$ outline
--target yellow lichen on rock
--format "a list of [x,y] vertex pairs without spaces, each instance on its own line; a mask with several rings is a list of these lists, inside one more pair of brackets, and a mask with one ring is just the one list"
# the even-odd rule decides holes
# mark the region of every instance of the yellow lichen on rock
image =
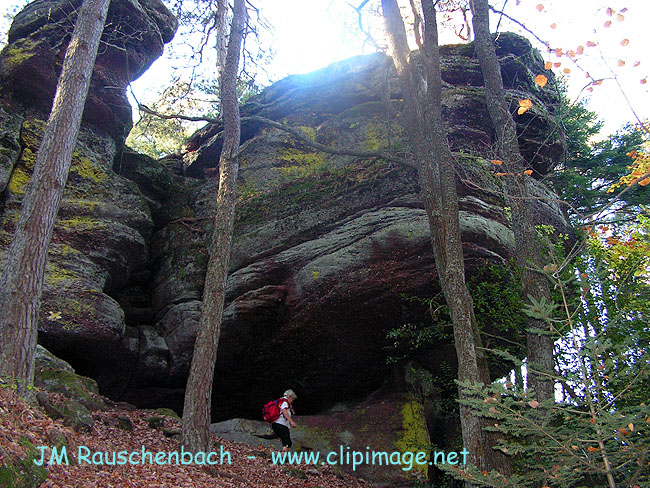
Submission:
[[78,159],[74,159],[69,170],[73,173],[75,173],[82,178],[90,180],[95,183],[100,184],[106,181],[107,175],[103,170],[96,165],[88,158],[83,157]]
[[405,403],[402,408],[401,412],[402,418],[403,436],[395,443],[395,447],[402,453],[410,451],[414,456],[421,451],[427,453],[427,463],[423,464],[413,463],[410,473],[427,476],[430,445],[430,440],[425,419],[423,406],[418,402],[413,400]]

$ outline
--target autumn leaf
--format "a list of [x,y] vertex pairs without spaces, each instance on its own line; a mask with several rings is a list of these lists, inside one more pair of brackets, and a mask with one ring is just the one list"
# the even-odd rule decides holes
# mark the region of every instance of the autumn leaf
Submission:
[[617,63],[619,67],[621,67],[625,65],[626,64],[624,60],[620,60],[620,58]]
[[570,68],[564,68],[563,71],[563,73],[568,74],[571,72]]
[[541,87],[543,87],[547,84],[548,80],[548,79],[545,75],[541,74],[538,74],[535,78],[535,83]]
[[610,17],[613,15],[614,11],[612,8],[607,8],[606,11],[606,15]]
[[612,24],[612,22],[611,21],[607,21],[604,23],[604,27],[607,28],[609,28]]
[[496,176],[504,176],[508,173],[501,172],[498,172],[497,171]]
[[621,22],[624,21],[625,18],[624,15],[623,15],[619,13],[616,17],[617,21]]
[[626,38],[624,39],[620,42],[621,45],[625,47],[626,46],[628,46],[630,42],[629,39]]
[[597,44],[596,43],[591,41],[587,41],[586,43],[587,47],[595,47]]
[[542,4],[538,4],[536,7],[536,9],[540,12],[544,9],[544,5]]
[[644,187],[650,184],[650,177],[646,178],[641,181],[639,181],[639,185]]
[[552,65],[555,67],[559,67],[561,66],[561,62],[556,62]]
[[535,400],[532,400],[528,402],[528,404],[531,408],[535,409],[539,407],[540,403],[539,402]]
[[529,99],[524,99],[519,101],[518,115],[522,115],[523,114],[531,108],[533,104],[531,100]]
[[529,176],[532,175],[533,171],[532,169],[528,169],[523,172],[524,174]]
[[551,29],[555,29],[557,28],[557,24],[556,23],[552,23],[550,26]]
[[491,163],[495,165],[502,165],[503,163],[503,161],[499,160],[491,160]]
[[633,432],[634,431],[634,427],[633,423],[629,423],[628,426],[628,428],[631,429],[629,430]]
[[590,452],[595,452],[599,450],[599,448],[598,447],[590,446],[586,449]]
[[579,56],[580,55],[584,53],[584,46],[580,45],[579,45],[576,50],[576,52]]
[[636,61],[633,66],[636,67],[640,66],[641,62],[640,61]]
[[642,84],[646,84],[647,82],[647,77],[646,77],[640,80],[641,85]]
[[545,68],[546,70],[550,70],[552,68],[553,64],[552,62],[548,61],[545,64]]
[[568,50],[567,53],[566,53],[569,58],[574,58],[576,54],[575,51],[571,50]]

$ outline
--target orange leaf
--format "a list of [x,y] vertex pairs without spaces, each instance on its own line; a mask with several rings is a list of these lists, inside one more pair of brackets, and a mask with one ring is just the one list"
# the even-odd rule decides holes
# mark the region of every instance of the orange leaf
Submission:
[[641,63],[640,61],[636,61],[633,66],[636,67],[638,67]]
[[519,101],[519,103],[518,114],[521,115],[527,111],[531,108],[533,104],[531,100],[529,99],[524,99]]
[[532,175],[533,171],[532,169],[528,169],[523,172],[524,174],[529,176]]
[[612,8],[607,8],[606,11],[606,15],[610,17],[613,15],[614,11]]
[[620,58],[617,63],[618,66],[621,67],[625,65],[626,64],[624,60],[620,60]]
[[566,53],[569,58],[574,58],[576,54],[575,51],[571,50],[568,50],[570,51],[566,51],[568,52]]
[[552,68],[553,64],[552,62],[548,61],[545,64],[545,68],[546,70],[550,70]]
[[593,82],[593,85],[602,85],[603,81],[602,78],[601,80],[597,80]]
[[647,82],[647,77],[646,77],[640,80],[641,85],[642,84],[646,84]]
[[551,29],[555,29],[557,28],[557,24],[555,23],[553,23],[550,25]]
[[587,47],[595,47],[597,44],[591,41],[587,41],[586,43]]
[[539,402],[535,400],[532,400],[529,402],[528,403],[530,407],[535,409],[539,407],[540,403]]
[[604,23],[604,27],[607,28],[609,28],[612,24],[612,22],[611,21],[607,21]]
[[540,12],[544,9],[544,5],[542,4],[538,4],[536,7],[536,9]]
[[650,184],[650,177],[648,177],[639,182],[640,187],[641,186],[645,186],[644,187]]
[[568,74],[571,72],[570,68],[564,68],[563,71],[563,73]]
[[563,55],[563,52],[561,48],[556,48],[554,51],[555,55],[559,57]]
[[629,45],[630,42],[629,39],[626,38],[624,39],[619,43],[623,46],[625,46]]
[[579,45],[576,50],[576,52],[579,56],[580,55],[584,53],[584,46],[580,45]]
[[628,426],[628,428],[631,430],[629,431],[634,431],[634,427],[633,423],[629,423]]
[[542,74],[538,74],[535,78],[535,83],[541,87],[543,87],[547,84],[548,80],[546,76]]
[[492,164],[498,165],[502,165],[503,163],[503,161],[499,160],[491,160]]
[[599,448],[591,446],[590,446],[586,449],[590,452],[595,452],[599,450]]
[[617,21],[621,22],[624,21],[625,17],[621,14],[619,12],[616,17]]
[[496,175],[497,176],[504,176],[508,173],[497,172]]

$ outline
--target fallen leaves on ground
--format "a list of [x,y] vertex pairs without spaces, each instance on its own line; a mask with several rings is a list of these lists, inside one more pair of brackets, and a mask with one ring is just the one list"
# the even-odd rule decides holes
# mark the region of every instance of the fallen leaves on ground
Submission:
[[[213,437],[211,449],[219,455],[221,447],[231,455],[231,464],[210,466],[188,465],[158,465],[154,464],[113,466],[83,464],[74,466],[73,455],[77,454],[79,446],[86,446],[93,452],[104,452],[141,451],[143,446],[150,452],[182,452],[179,441],[163,435],[162,428],[173,431],[180,431],[180,421],[164,416],[164,424],[158,429],[150,428],[148,419],[157,415],[151,411],[141,410],[130,411],[114,408],[92,413],[95,421],[92,431],[87,433],[77,432],[66,426],[59,420],[52,420],[39,410],[28,406],[10,390],[0,388],[0,466],[5,466],[10,459],[25,459],[26,449],[20,440],[27,439],[35,446],[53,446],[62,435],[66,438],[70,465],[44,465],[49,473],[41,488],[175,488],[179,487],[202,488],[269,488],[290,486],[294,488],[367,488],[371,485],[355,477],[343,475],[330,466],[311,466],[307,465],[277,466],[271,463],[271,450],[263,447],[254,447]],[[128,418],[133,430],[125,430],[124,425]],[[51,450],[46,450],[45,460],[49,459]],[[39,450],[36,459],[41,459]]]

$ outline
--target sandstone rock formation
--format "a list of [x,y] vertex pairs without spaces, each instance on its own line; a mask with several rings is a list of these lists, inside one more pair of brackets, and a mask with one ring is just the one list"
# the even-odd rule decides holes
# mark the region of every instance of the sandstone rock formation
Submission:
[[[299,414],[321,413],[341,401],[359,402],[378,389],[387,392],[408,390],[402,365],[387,365],[388,331],[433,323],[427,300],[440,298],[426,220],[413,170],[391,161],[324,154],[293,140],[285,132],[245,121],[241,140],[247,143],[241,162],[238,208],[223,328],[217,362],[213,411],[217,420],[235,417],[258,418],[261,405],[290,386],[299,393]],[[123,39],[127,55],[108,47],[100,59],[50,252],[39,329],[39,341],[82,373],[96,379],[103,394],[143,406],[180,408],[200,311],[217,180],[202,175],[218,161],[220,126],[209,124],[189,141],[182,159],[158,162],[120,146],[131,117],[122,91],[106,87],[124,86],[156,57],[175,29],[175,21],[157,0],[113,1],[114,25],[127,24],[142,33],[142,40]],[[367,151],[388,150],[409,155],[400,122],[401,99],[388,58],[378,54],[349,59],[312,74],[288,77],[253,97],[243,108],[243,115],[259,115],[292,125],[318,143]],[[443,47],[444,104],[451,144],[459,160],[458,183],[464,246],[469,276],[489,276],[489,264],[504,265],[512,256],[514,246],[499,180],[489,162],[493,133],[484,104],[480,71],[470,45]],[[65,9],[79,3],[50,1],[61,22],[45,23],[40,0],[20,14],[0,62],[3,96],[0,106],[0,248],[6,247],[32,167],[61,54],[59,41],[65,38]],[[553,122],[554,91],[533,84],[544,63],[519,36],[501,34],[499,42],[504,78],[514,108],[522,97],[533,99],[534,108],[518,118],[521,144],[537,178],[558,162],[563,150],[562,135]],[[455,349],[444,327],[444,312],[438,311],[439,336],[411,357],[414,367],[430,370],[438,386],[434,393],[441,404],[454,392]],[[569,224],[553,200],[539,199],[539,219],[566,233]],[[453,429],[433,410],[426,412],[430,431],[437,429],[440,440]],[[519,338],[503,324],[484,320],[485,332]],[[550,196],[540,184],[539,196]]]
[[[125,93],[126,86],[141,75],[162,54],[164,44],[172,39],[177,27],[177,21],[160,0],[143,0],[131,1],[111,1],[107,21],[107,27],[103,33],[83,119],[97,130],[123,140],[132,127],[131,108]],[[73,29],[77,11],[83,0],[36,0],[27,5],[14,19],[8,35],[8,44],[0,57],[0,83],[14,98],[29,106],[47,113],[50,109],[67,44]]]

